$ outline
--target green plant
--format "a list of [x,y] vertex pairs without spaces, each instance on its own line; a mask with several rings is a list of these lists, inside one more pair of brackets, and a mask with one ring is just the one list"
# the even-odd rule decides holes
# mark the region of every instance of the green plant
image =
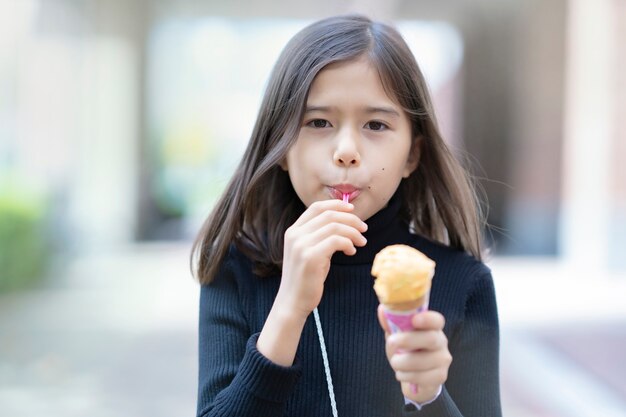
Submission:
[[46,205],[42,200],[28,195],[15,189],[0,186],[0,292],[15,290],[31,286],[44,277],[50,256],[45,228],[46,212]]

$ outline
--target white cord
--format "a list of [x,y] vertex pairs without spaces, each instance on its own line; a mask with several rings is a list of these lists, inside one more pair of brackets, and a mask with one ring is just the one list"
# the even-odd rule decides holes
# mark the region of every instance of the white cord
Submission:
[[326,347],[323,335],[319,313],[317,308],[313,310],[318,335],[321,349],[324,367],[332,411],[334,417],[338,417],[334,392],[332,380],[330,370]]

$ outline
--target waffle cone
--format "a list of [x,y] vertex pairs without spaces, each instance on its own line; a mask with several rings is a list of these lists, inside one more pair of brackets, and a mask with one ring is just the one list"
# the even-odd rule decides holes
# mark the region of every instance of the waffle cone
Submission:
[[428,294],[418,298],[418,299],[395,303],[382,303],[386,310],[401,312],[402,311],[414,311],[419,309],[428,303]]

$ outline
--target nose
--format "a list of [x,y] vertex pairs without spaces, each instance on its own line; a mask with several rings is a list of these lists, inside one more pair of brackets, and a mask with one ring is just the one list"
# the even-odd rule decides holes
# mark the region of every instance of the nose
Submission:
[[356,167],[360,165],[361,157],[358,148],[358,134],[352,131],[342,132],[342,133],[338,138],[336,148],[334,154],[334,160],[335,164],[341,167]]

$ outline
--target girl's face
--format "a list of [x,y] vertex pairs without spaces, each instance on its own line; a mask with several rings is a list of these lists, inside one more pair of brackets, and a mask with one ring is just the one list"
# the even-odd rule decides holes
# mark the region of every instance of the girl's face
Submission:
[[364,221],[386,206],[398,187],[402,178],[406,178],[416,169],[419,159],[419,147],[412,145],[410,120],[398,104],[386,94],[376,69],[364,57],[357,60],[331,64],[318,73],[309,92],[305,113],[297,140],[280,166],[288,172],[292,184],[299,197],[307,207],[317,200],[342,199],[343,194],[347,194],[355,207],[354,213]]

